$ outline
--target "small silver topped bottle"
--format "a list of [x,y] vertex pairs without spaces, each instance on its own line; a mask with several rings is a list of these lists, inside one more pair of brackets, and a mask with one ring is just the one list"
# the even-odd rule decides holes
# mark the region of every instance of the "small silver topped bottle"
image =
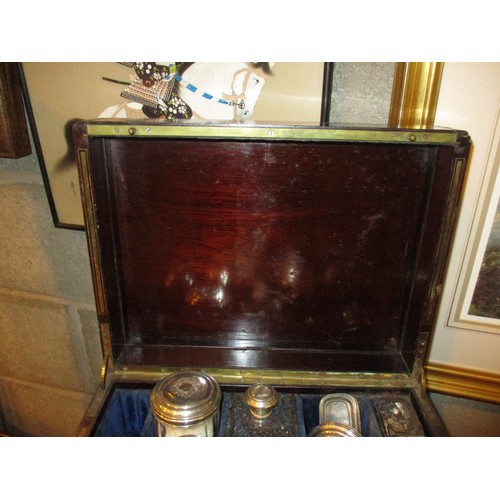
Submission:
[[245,394],[245,399],[250,409],[251,414],[258,419],[265,419],[270,415],[274,407],[277,405],[279,398],[277,391],[271,386],[264,384],[257,384],[248,388]]

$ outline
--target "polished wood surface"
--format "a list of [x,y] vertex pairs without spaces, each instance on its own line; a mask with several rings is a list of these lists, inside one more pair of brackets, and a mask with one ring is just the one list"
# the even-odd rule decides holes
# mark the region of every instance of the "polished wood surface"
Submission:
[[12,62],[0,62],[0,157],[9,158],[19,158],[31,154],[31,147],[21,87],[21,78],[18,63]]
[[455,172],[454,145],[438,145],[189,139],[90,138],[89,157],[104,279],[114,353],[124,363],[318,370],[411,371],[418,333],[430,327],[429,287],[443,270],[450,210],[455,210],[461,176]]

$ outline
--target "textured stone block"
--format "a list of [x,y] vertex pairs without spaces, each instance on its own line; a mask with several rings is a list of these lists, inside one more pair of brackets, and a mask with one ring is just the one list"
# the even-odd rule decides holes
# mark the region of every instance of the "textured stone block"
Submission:
[[7,425],[7,431],[14,435],[61,437],[74,436],[89,404],[91,398],[87,395],[68,391],[63,391],[43,386],[8,381],[3,383],[3,392],[7,401],[6,405],[2,404]]
[[339,62],[335,63],[332,83],[331,124],[351,124],[387,126],[391,99],[394,70],[394,63]]
[[27,299],[20,297],[0,295],[0,367],[0,375],[57,387],[79,391],[87,391],[91,388],[80,368],[82,353],[76,351],[72,336],[79,335],[72,324],[66,305]]
[[[41,176],[39,164],[36,154],[31,154],[31,155],[17,159],[0,158],[0,183],[4,184],[33,183],[43,185],[43,181]],[[34,146],[32,143],[31,147],[34,151]]]
[[82,336],[84,344],[84,353],[89,365],[89,380],[92,390],[96,388],[100,380],[100,372],[103,359],[97,318],[95,310],[87,310],[79,309],[78,313],[80,321]]
[[62,297],[68,299],[94,304],[94,299],[85,232],[54,228],[44,187],[36,184],[0,184],[0,235],[0,252],[2,256],[0,267],[0,286]]

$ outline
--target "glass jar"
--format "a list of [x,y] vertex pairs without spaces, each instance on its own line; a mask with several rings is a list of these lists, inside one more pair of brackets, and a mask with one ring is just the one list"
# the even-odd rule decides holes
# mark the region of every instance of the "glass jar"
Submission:
[[195,372],[178,372],[157,383],[151,394],[151,406],[155,417],[157,436],[162,437],[212,437],[217,435],[219,422],[221,395],[220,387],[214,378],[203,373]]

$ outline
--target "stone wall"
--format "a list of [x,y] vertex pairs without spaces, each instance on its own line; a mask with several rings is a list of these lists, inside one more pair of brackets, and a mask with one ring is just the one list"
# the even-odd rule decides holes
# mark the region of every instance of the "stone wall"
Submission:
[[332,125],[358,125],[383,127],[387,126],[392,92],[395,63],[391,62],[336,62],[334,66],[332,85],[331,111],[330,118]]
[[0,158],[0,322],[0,429],[13,435],[54,436],[74,435],[98,382],[100,366],[102,360],[85,232],[56,228],[53,223],[36,155],[32,155],[16,160]]

